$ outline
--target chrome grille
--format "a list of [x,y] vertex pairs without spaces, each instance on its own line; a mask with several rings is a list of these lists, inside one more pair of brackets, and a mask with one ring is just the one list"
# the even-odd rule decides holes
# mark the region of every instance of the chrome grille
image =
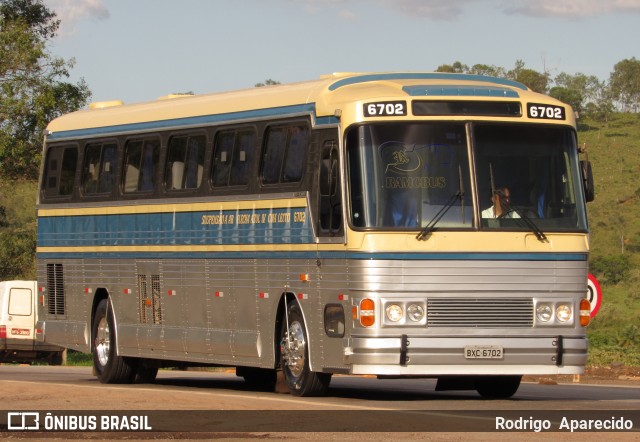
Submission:
[[427,327],[504,328],[524,328],[533,326],[533,300],[522,298],[443,298],[441,299],[428,299],[427,304]]

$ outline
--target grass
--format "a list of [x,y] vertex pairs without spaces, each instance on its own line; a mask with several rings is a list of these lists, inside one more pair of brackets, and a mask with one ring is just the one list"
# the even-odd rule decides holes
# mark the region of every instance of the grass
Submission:
[[93,366],[93,357],[91,354],[87,354],[71,350],[67,350],[67,359],[66,366]]
[[[586,147],[589,159],[592,163],[596,190],[596,200],[588,204],[592,268],[600,272],[595,274],[600,280],[603,291],[603,300],[601,309],[588,329],[588,335],[591,343],[589,364],[600,366],[619,362],[629,365],[640,366],[640,332],[637,321],[640,305],[640,232],[640,114],[616,114],[606,122],[580,121],[579,144]],[[619,263],[621,258],[628,263],[628,270],[618,278],[612,278],[614,261]],[[605,272],[607,264],[612,272],[608,276]]]

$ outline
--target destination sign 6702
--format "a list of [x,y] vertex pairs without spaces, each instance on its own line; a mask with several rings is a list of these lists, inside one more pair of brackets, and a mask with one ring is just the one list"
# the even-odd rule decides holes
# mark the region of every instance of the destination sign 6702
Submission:
[[552,105],[545,104],[531,103],[527,103],[527,114],[529,118],[536,119],[562,120],[566,119],[565,111],[564,107]]
[[364,116],[367,117],[390,116],[407,116],[407,107],[405,101],[386,101],[382,102],[366,103],[364,105]]

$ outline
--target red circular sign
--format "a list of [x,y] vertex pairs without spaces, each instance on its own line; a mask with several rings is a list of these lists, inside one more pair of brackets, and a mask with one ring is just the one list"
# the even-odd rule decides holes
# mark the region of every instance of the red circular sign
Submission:
[[596,278],[592,274],[588,274],[587,294],[587,298],[590,302],[591,306],[591,311],[590,316],[591,318],[595,317],[601,306],[602,300],[602,291],[600,286]]

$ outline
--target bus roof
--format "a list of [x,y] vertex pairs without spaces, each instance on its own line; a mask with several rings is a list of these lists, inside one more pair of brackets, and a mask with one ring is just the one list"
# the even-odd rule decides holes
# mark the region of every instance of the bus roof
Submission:
[[[348,103],[355,103],[364,100],[407,99],[419,97],[435,99],[496,100],[508,98],[517,100],[559,104],[556,100],[544,95],[532,92],[523,84],[506,79],[464,74],[424,72],[396,72],[392,73],[337,73],[326,75],[316,80],[290,84],[269,86],[219,93],[200,95],[177,94],[161,97],[156,101],[126,105],[117,100],[92,104],[89,109],[77,111],[55,119],[47,127],[48,139],[52,139],[88,136],[91,128],[91,136],[110,133],[115,131],[99,131],[100,128],[119,128],[118,132],[136,131],[141,123],[172,121],[171,126],[191,126],[202,125],[215,120],[201,117],[218,116],[215,121],[236,121],[244,119],[271,118],[278,114],[305,114],[314,113],[316,117],[332,117]],[[166,126],[146,124],[146,128],[153,131]]]

